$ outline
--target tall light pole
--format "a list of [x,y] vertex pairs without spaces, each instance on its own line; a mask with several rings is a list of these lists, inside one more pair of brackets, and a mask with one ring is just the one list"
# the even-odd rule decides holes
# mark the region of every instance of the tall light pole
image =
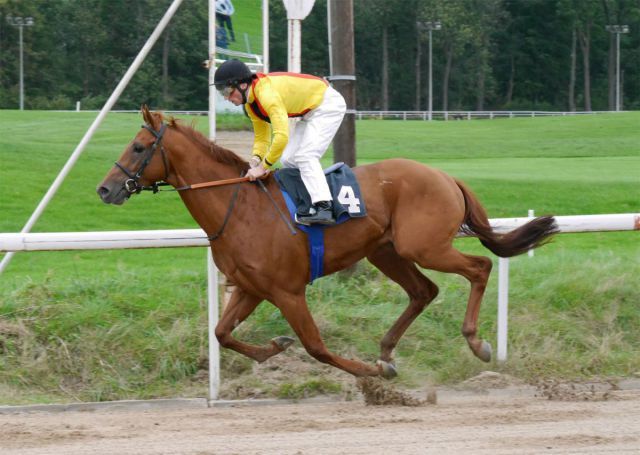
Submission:
[[628,25],[609,25],[605,27],[608,32],[616,34],[616,111],[620,111],[621,102],[620,83],[620,34],[627,33],[630,31]]
[[428,32],[428,40],[429,44],[428,61],[429,61],[428,68],[428,120],[431,121],[432,119],[432,113],[433,107],[432,102],[433,98],[432,89],[432,31],[441,29],[441,21],[427,21],[425,22],[418,22],[419,29],[426,29]]
[[6,19],[8,24],[19,28],[19,98],[20,110],[24,110],[24,75],[23,52],[23,29],[26,25],[27,27],[35,25],[32,17],[28,17],[24,18],[19,16],[14,16],[8,15]]

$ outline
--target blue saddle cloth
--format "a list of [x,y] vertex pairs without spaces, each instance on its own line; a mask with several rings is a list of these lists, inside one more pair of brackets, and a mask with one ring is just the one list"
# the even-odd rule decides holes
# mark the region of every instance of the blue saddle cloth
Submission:
[[[360,191],[360,188],[353,172],[350,167],[343,163],[337,163],[324,170],[333,199],[333,209],[337,224],[344,223],[352,217],[361,217],[366,216],[366,207]],[[275,177],[280,187],[292,220],[295,222],[295,212],[307,213],[311,205],[311,199],[301,179],[299,169],[287,168],[276,171]],[[324,230],[332,226],[315,225],[307,226],[296,223],[296,227],[307,234],[310,250],[311,274],[310,283],[323,275],[324,241]]]

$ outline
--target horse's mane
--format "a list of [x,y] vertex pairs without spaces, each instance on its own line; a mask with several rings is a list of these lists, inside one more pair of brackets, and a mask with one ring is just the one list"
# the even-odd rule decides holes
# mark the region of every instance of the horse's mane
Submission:
[[197,145],[209,151],[215,160],[221,163],[235,166],[241,170],[246,170],[249,164],[242,158],[232,151],[216,144],[207,138],[192,126],[185,125],[179,120],[171,117],[168,122],[169,127],[178,131]]

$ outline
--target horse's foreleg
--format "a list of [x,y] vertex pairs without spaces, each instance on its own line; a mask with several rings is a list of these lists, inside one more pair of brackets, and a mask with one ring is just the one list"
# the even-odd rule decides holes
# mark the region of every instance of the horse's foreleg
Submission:
[[311,356],[321,362],[326,363],[341,369],[355,376],[374,376],[383,375],[385,371],[380,367],[366,364],[360,361],[345,359],[329,351],[323,341],[316,325],[308,309],[304,295],[289,295],[279,299],[274,302],[298,336],[306,350]]
[[380,359],[385,362],[393,362],[392,353],[398,342],[408,328],[427,306],[438,295],[438,287],[430,280],[420,272],[413,262],[398,255],[391,243],[383,246],[366,258],[388,277],[400,285],[407,293],[410,299],[409,305],[381,340],[381,352]]
[[239,341],[232,336],[232,331],[253,312],[262,299],[252,296],[236,286],[224,311],[222,316],[215,329],[215,334],[221,346],[231,349],[257,361],[262,362],[286,349],[292,344],[294,340],[288,337],[279,337],[272,339],[270,345],[266,346],[256,346]]

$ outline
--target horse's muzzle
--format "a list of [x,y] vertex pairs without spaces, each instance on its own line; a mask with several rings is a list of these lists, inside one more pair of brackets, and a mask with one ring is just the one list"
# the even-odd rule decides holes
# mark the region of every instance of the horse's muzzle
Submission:
[[103,182],[102,184],[97,187],[96,191],[99,196],[104,203],[110,204],[121,205],[129,198],[130,194],[122,185],[112,185],[107,182]]

